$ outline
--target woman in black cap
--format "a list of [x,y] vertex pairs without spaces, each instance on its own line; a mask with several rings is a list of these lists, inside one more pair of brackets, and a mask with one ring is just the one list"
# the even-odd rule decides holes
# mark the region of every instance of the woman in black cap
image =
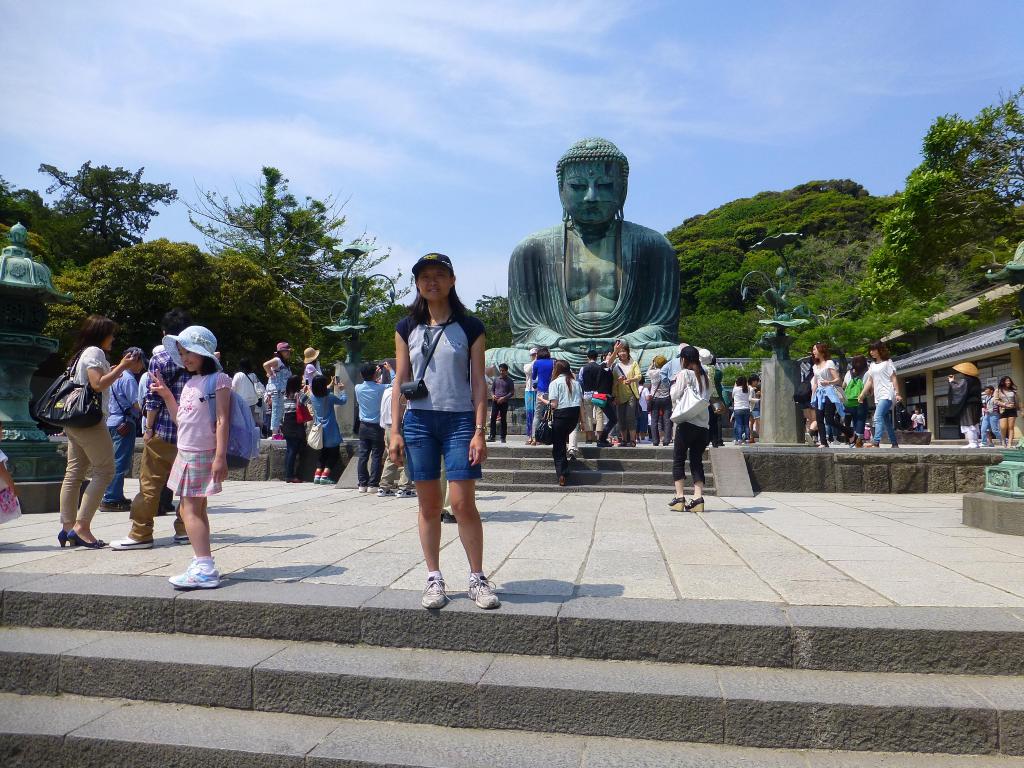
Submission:
[[[439,563],[442,505],[440,474],[443,456],[452,507],[470,567],[468,596],[481,608],[492,609],[501,605],[483,569],[483,530],[475,500],[475,482],[482,477],[481,466],[488,454],[484,435],[487,403],[487,387],[484,375],[485,336],[482,322],[469,315],[455,292],[455,276],[449,257],[433,252],[422,257],[412,268],[417,294],[407,317],[398,323],[395,336],[397,368],[393,383],[392,424],[403,426],[392,430],[388,448],[390,459],[398,465],[406,464],[409,478],[415,482],[419,511],[419,536],[428,572],[421,603],[425,609],[439,609],[449,601]],[[403,420],[401,402],[403,394],[409,403]]]

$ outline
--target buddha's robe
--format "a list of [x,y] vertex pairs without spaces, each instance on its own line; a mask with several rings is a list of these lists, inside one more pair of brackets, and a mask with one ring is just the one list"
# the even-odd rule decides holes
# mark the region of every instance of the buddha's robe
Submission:
[[[514,249],[509,266],[509,305],[514,347],[487,350],[487,364],[509,363],[512,376],[522,379],[522,365],[529,360],[528,349],[534,346],[549,346],[552,357],[566,360],[576,369],[585,362],[587,348],[609,349],[616,338],[627,340],[635,358],[645,363],[658,354],[675,357],[679,314],[679,266],[673,248],[660,232],[629,222],[611,226],[608,238],[618,240],[614,247],[615,263],[610,273],[602,275],[598,285],[591,285],[578,268],[573,268],[586,248],[576,230],[560,225],[529,235]],[[598,304],[607,309],[586,312],[586,292],[600,292]]]

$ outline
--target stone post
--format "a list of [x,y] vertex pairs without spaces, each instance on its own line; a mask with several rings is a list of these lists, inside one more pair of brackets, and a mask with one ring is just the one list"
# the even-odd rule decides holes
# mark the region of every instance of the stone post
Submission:
[[342,361],[335,361],[335,377],[338,382],[343,384],[348,397],[348,402],[342,406],[336,406],[335,412],[343,436],[347,439],[354,435],[353,429],[355,422],[355,394],[354,387],[355,383],[346,366]]
[[58,349],[58,340],[40,334],[48,318],[46,302],[70,302],[70,297],[53,288],[49,268],[33,260],[27,246],[27,229],[19,223],[8,232],[10,244],[0,252],[0,417],[3,449],[10,459],[9,467],[19,487],[22,508],[25,513],[58,511],[60,485],[65,471],[66,459],[38,426],[29,411],[31,377],[39,364]]
[[800,444],[804,442],[804,431],[803,417],[793,398],[799,379],[799,362],[794,360],[779,360],[774,356],[764,361],[761,371],[762,384],[761,419],[762,444],[785,445]]

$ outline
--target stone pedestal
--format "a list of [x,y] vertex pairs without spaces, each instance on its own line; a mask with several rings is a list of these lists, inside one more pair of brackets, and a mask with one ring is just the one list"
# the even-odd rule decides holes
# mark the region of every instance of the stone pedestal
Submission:
[[355,382],[343,362],[335,361],[335,379],[344,385],[344,391],[348,397],[348,402],[342,406],[336,406],[335,413],[343,436],[352,436],[355,420],[355,395],[354,388]]
[[34,261],[26,245],[29,233],[21,224],[15,224],[8,233],[10,244],[0,252],[0,415],[2,448],[9,458],[9,468],[22,492],[21,505],[25,513],[58,511],[55,503],[66,466],[65,457],[38,426],[29,411],[31,377],[40,363],[57,350],[58,340],[42,335],[48,316],[46,304],[53,301],[66,302],[71,298],[53,288],[49,268]]
[[962,520],[965,525],[997,533],[1024,536],[1024,499],[999,496],[987,492],[966,494],[963,498],[963,509]]
[[799,362],[792,360],[782,360],[772,357],[764,362],[761,371],[762,392],[761,411],[761,444],[788,445],[802,444],[804,440],[804,426],[802,414],[794,402],[793,398],[799,378]]

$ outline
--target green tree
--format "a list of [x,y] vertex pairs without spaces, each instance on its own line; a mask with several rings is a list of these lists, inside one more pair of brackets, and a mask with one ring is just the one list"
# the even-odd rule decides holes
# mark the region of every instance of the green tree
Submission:
[[938,117],[923,140],[923,162],[910,173],[897,205],[884,221],[884,242],[871,257],[869,279],[865,286],[879,306],[901,296],[932,297],[941,293],[952,301],[983,286],[983,267],[1006,259],[1024,233],[1024,87],[993,106],[987,107],[971,120],[955,114]]
[[484,324],[487,344],[488,347],[512,347],[512,337],[509,316],[509,301],[507,297],[483,295],[475,304],[474,313]]
[[188,204],[190,222],[204,237],[215,256],[227,252],[237,253],[251,260],[283,291],[305,308],[313,324],[318,327],[329,323],[332,309],[341,298],[339,278],[350,265],[355,273],[365,273],[384,260],[386,255],[346,253],[338,250],[346,219],[333,199],[319,200],[308,196],[301,201],[289,191],[289,181],[278,168],[262,167],[260,180],[250,193],[238,188],[236,201],[212,191],[200,191],[196,204]]
[[300,307],[283,293],[247,259],[232,253],[216,259],[189,243],[176,243],[161,239],[127,248],[82,267],[71,268],[56,278],[57,287],[73,295],[73,304],[52,306],[46,333],[59,337],[65,350],[83,318],[92,313],[108,315],[123,326],[117,342],[119,349],[135,344],[147,350],[160,341],[160,319],[167,310],[175,306],[187,307],[196,323],[207,326],[216,336],[229,369],[243,355],[260,362],[271,355],[274,343],[285,338],[300,349],[309,343],[312,334],[308,319]]
[[51,255],[57,262],[82,265],[126,247],[140,243],[160,205],[168,205],[177,199],[177,192],[167,184],[149,183],[142,180],[144,168],[132,171],[120,167],[114,168],[104,165],[94,167],[86,161],[76,173],[68,173],[48,164],[41,164],[38,170],[53,179],[45,192],[59,196],[51,206],[46,206],[38,195],[25,195],[25,203],[35,214],[33,225],[48,242]]

